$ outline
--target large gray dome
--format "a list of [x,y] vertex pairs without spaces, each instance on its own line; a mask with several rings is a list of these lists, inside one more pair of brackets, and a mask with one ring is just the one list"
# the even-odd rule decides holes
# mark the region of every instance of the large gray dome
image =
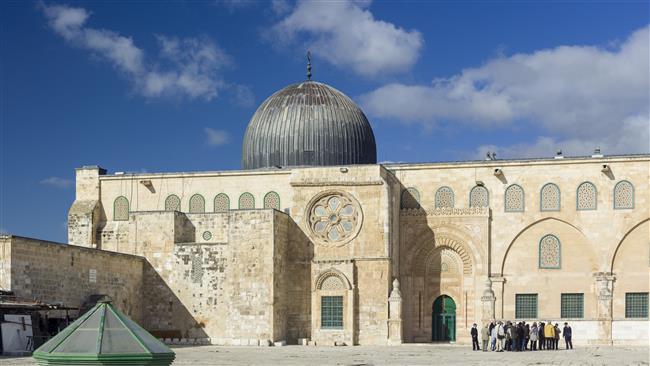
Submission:
[[363,164],[376,164],[376,146],[373,131],[364,113],[351,99],[339,91],[327,85],[311,81],[306,81],[290,85],[275,93],[262,103],[249,122],[243,142],[242,165],[244,169],[252,169],[279,166],[317,166]]

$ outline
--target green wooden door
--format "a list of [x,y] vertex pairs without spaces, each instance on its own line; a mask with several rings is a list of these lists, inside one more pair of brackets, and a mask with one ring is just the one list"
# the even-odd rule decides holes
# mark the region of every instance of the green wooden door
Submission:
[[437,341],[444,342],[455,341],[455,330],[456,307],[455,303],[451,297],[445,295],[441,295],[434,301],[432,309],[432,341]]

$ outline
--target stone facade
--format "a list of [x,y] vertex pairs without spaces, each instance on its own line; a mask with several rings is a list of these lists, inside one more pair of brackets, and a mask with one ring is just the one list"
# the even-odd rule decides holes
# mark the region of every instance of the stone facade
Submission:
[[72,307],[81,307],[93,295],[106,295],[129,316],[139,322],[144,320],[142,295],[143,289],[143,272],[146,261],[141,257],[106,251],[15,236],[0,236],[0,288],[12,290],[16,296],[29,299],[33,298],[47,303],[62,304]]
[[[70,210],[68,228],[70,245],[57,247],[63,253],[86,250],[109,267],[125,258],[140,264],[141,296],[132,296],[131,307],[141,309],[144,327],[166,337],[208,338],[215,344],[257,345],[280,341],[321,345],[344,344],[394,344],[404,342],[429,342],[439,335],[440,315],[434,305],[443,298],[448,336],[458,342],[469,342],[469,327],[495,319],[568,322],[573,326],[576,343],[623,344],[648,342],[648,319],[626,315],[626,294],[650,292],[650,155],[422,164],[357,165],[342,167],[293,168],[250,171],[109,175],[96,166],[77,169],[77,197]],[[562,316],[561,298],[570,293],[582,299],[582,316]],[[518,316],[517,299],[521,295],[536,295],[535,315]],[[22,280],[39,281],[38,275],[25,272],[16,275]],[[4,268],[15,266],[12,254],[3,253]],[[18,285],[3,278],[3,287]],[[51,296],[37,291],[30,296]]]

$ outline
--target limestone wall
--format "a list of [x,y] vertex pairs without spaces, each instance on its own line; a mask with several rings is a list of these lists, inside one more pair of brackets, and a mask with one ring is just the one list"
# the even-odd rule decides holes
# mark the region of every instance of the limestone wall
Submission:
[[[188,214],[186,229],[191,227],[191,242],[172,243],[170,247],[158,244],[157,251],[143,251],[151,265],[145,272],[145,292],[147,299],[145,322],[147,328],[162,336],[173,337],[208,338],[215,344],[256,345],[274,341],[287,340],[295,343],[299,337],[308,337],[308,297],[309,243],[285,214],[272,210],[234,210],[229,212],[204,214]],[[147,216],[173,217],[184,214],[169,212],[135,213],[132,221],[139,222],[138,231],[150,236],[161,235],[160,243],[173,236],[158,232],[159,220],[151,219],[149,228],[143,225]]]
[[14,236],[1,236],[0,241],[0,286],[4,289],[13,291],[16,296],[35,299],[49,303],[61,303],[66,306],[79,307],[92,295],[99,294],[110,296],[116,306],[138,322],[142,322],[142,281],[144,260],[140,257],[33,239]]

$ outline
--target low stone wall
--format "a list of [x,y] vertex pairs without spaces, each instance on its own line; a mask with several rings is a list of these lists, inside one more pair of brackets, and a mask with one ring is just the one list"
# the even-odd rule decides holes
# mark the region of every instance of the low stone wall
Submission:
[[142,321],[142,284],[144,259],[141,257],[17,236],[0,236],[0,288],[13,291],[16,296],[38,300],[49,303],[58,303],[72,307],[80,307],[91,295],[100,294],[109,296],[117,306],[129,316],[138,322]]

